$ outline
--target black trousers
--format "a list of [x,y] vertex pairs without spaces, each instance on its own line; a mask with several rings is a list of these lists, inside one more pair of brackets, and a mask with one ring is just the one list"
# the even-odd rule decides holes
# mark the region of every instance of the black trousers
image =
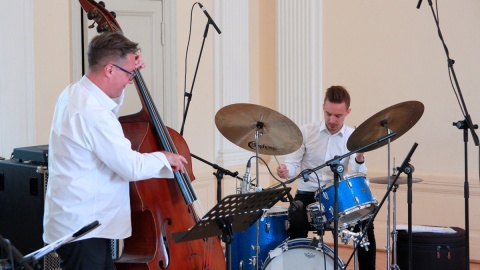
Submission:
[[[287,232],[290,238],[290,239],[299,238],[305,238],[308,236],[308,232],[314,230],[311,226],[307,216],[307,211],[306,209],[309,204],[316,202],[315,196],[312,194],[300,194],[296,193],[294,200],[303,202],[302,208],[295,212],[289,211],[288,215],[289,223],[290,223],[289,228]],[[368,228],[367,233],[368,241],[369,239],[368,252],[365,248],[361,247],[357,248],[358,256],[359,270],[375,270],[376,250],[376,244],[374,232],[373,224]],[[359,232],[361,227],[365,226],[367,222],[365,221],[356,225],[354,229],[355,232]]]
[[70,243],[63,246],[58,249],[57,252],[61,260],[60,264],[63,270],[114,270],[115,268],[112,258],[111,241],[110,239],[96,238],[91,238],[89,239],[81,240]]

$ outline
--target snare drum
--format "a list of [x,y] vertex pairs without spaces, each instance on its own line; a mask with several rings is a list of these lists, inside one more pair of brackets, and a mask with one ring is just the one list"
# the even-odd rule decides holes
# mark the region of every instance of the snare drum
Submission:
[[[260,267],[264,264],[270,250],[274,249],[288,237],[287,231],[288,227],[288,211],[286,207],[280,206],[274,206],[268,210],[258,221],[252,224],[249,228],[242,232],[235,232],[233,235],[233,240],[231,246],[231,263],[232,269],[244,270],[245,269],[257,269],[255,263],[258,263]],[[259,228],[258,235],[259,239],[258,244],[259,252],[258,259],[256,258],[257,234],[257,222],[259,223]]]
[[[344,229],[353,226],[360,221],[368,219],[378,204],[375,197],[372,194],[370,190],[368,181],[365,176],[365,174],[359,173],[345,176],[343,181],[340,181],[338,187],[338,198],[339,228]],[[334,219],[334,211],[335,189],[333,184],[330,184],[319,193],[317,200],[321,202],[325,209],[325,215],[327,222],[327,226],[333,227]]]
[[[333,269],[334,265],[334,251],[328,246],[319,242],[317,246],[312,246],[312,239],[304,238],[297,238],[283,243],[269,253],[269,255],[262,269],[267,270],[298,269]],[[339,270],[343,269],[344,265],[343,261],[338,256],[338,268]]]

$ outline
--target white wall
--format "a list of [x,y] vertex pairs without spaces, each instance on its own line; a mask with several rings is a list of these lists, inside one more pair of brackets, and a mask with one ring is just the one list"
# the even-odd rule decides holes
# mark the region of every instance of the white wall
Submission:
[[0,49],[4,52],[0,58],[3,64],[0,68],[0,157],[9,159],[14,147],[26,146],[27,143],[33,143],[35,139],[35,125],[34,106],[35,102],[34,73],[34,64],[33,53],[34,49],[33,28],[33,20],[32,15],[33,9],[33,5],[32,1],[26,0],[9,3],[5,1],[0,3],[0,9],[4,11],[8,10],[9,12],[2,12],[2,22],[0,28],[0,34],[1,38]]

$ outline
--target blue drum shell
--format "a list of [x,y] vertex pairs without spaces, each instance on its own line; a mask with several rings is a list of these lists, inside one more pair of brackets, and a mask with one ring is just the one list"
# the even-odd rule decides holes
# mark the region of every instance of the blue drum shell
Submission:
[[233,270],[237,270],[256,269],[251,260],[256,256],[256,252],[255,248],[257,241],[257,223],[259,223],[259,229],[258,233],[259,237],[259,264],[261,269],[268,256],[269,251],[275,248],[288,237],[287,231],[288,225],[288,215],[287,208],[280,206],[273,206],[269,211],[256,222],[243,232],[235,232],[233,235],[233,240],[231,244],[231,265]]

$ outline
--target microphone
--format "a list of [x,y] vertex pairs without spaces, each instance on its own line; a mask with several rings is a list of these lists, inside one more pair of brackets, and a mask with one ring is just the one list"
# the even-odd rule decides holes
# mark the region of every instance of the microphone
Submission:
[[249,159],[246,166],[246,169],[241,186],[241,194],[248,193],[249,187],[250,189],[251,173],[250,175],[251,160]]
[[287,194],[288,200],[289,198],[290,205],[288,209],[288,212],[291,213],[295,213],[299,211],[303,206],[303,202],[297,200],[295,201],[289,191]]
[[419,0],[419,1],[416,8],[419,9],[422,3],[422,0]]
[[216,24],[210,16],[207,11],[206,11],[201,3],[197,2],[199,6],[203,11],[207,17],[209,21],[209,23],[211,23],[214,27],[218,33],[219,34],[221,34],[221,32],[217,25]]

